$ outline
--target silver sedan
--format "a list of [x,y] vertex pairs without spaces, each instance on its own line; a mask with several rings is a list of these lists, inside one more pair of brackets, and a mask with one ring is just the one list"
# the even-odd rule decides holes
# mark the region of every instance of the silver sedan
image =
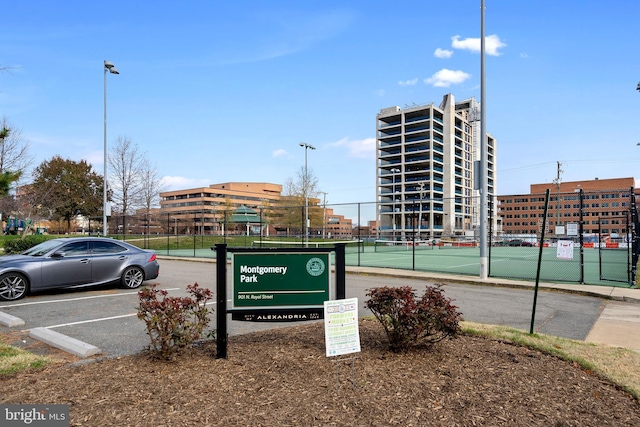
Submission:
[[131,289],[139,287],[144,281],[157,278],[159,274],[159,265],[154,251],[141,249],[125,242],[106,238],[78,237],[80,238],[59,238],[46,241],[31,248],[21,254],[0,256],[0,300],[18,300],[30,292],[49,289],[82,287],[113,283],[118,283],[123,287]]

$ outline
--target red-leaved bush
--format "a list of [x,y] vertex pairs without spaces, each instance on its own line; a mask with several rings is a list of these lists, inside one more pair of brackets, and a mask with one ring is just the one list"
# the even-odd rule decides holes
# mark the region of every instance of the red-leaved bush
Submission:
[[366,295],[370,298],[365,303],[365,307],[370,310],[382,325],[389,340],[391,350],[395,352],[405,351],[416,346],[434,344],[448,337],[456,337],[460,330],[459,323],[462,319],[462,315],[452,303],[452,299],[444,297],[443,282],[432,286],[427,285],[423,295],[420,299],[416,299],[416,293],[410,286],[396,287],[382,287],[370,289]]
[[213,293],[208,289],[199,287],[197,283],[186,287],[191,297],[167,297],[167,291],[157,289],[155,284],[138,292],[140,304],[139,304],[137,316],[146,323],[147,333],[152,341],[149,348],[155,356],[167,360],[173,359],[183,348],[191,346],[196,340],[200,339],[210,320],[208,316],[210,310],[206,307],[206,303],[213,298]]

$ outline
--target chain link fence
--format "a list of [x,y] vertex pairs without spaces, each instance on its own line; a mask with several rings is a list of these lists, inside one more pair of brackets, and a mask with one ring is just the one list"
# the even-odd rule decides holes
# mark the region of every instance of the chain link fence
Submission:
[[[460,198],[422,205],[417,201],[405,202],[401,211],[382,212],[382,205],[374,202],[318,205],[295,205],[248,209],[199,209],[177,213],[155,213],[143,215],[115,215],[109,218],[109,235],[167,255],[213,257],[212,247],[219,243],[250,247],[317,245],[347,242],[347,265],[408,269],[477,276],[480,270],[480,239],[476,219],[463,210]],[[628,285],[635,274],[632,264],[635,227],[632,217],[633,189],[551,194],[546,207],[543,195],[529,195],[531,210],[527,214],[530,227],[529,233],[509,234],[504,232],[500,221],[490,209],[487,241],[489,277],[535,280],[538,273],[540,280],[546,281],[602,284],[606,281]],[[455,219],[446,218],[444,211],[429,209],[450,203]],[[89,228],[99,235],[102,224],[97,220]]]

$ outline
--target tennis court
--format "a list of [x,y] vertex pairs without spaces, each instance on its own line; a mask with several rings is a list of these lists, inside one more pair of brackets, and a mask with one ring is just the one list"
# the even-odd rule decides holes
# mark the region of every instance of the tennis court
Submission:
[[[478,276],[480,272],[480,249],[476,246],[431,246],[428,242],[414,246],[408,243],[393,245],[360,244],[356,241],[348,241],[346,249],[346,264],[352,266],[393,268],[474,276]],[[539,253],[539,247],[492,247],[488,249],[489,263],[489,277],[519,279],[533,281],[536,277]],[[558,259],[556,247],[544,247],[540,272],[540,280],[550,282],[579,283],[581,272],[579,248],[573,248],[573,259]],[[609,270],[614,270],[620,281],[600,280],[598,250],[593,248],[584,248],[584,284],[629,287],[626,282],[626,251],[620,251],[617,257],[625,259],[608,265]],[[215,257],[215,252],[208,248],[167,250],[167,255],[187,257]],[[328,243],[309,242],[309,247],[325,247]],[[262,241],[263,247],[281,247],[286,246]],[[300,242],[287,246],[292,248],[304,246]],[[164,252],[158,249],[159,255]]]
[[[383,251],[367,247],[360,254],[347,250],[346,265],[397,268],[477,276],[480,272],[480,249],[475,247],[420,246],[408,247],[391,247]],[[489,251],[489,276],[493,277],[532,280],[536,278],[539,253],[539,247],[491,247]],[[556,247],[543,247],[540,274],[540,281],[579,283],[581,272],[579,248],[573,248],[573,259],[558,259]],[[629,283],[599,280],[599,254],[597,249],[584,249],[584,284],[628,287]],[[619,263],[614,267],[620,269],[618,276],[626,278],[626,260],[624,264]],[[627,252],[621,251],[625,257]]]

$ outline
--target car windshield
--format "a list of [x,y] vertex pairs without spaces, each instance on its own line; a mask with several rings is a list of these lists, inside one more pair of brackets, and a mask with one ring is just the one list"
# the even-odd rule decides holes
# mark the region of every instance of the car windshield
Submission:
[[42,256],[47,253],[54,248],[60,245],[60,242],[56,240],[50,240],[39,244],[33,247],[22,253],[22,255],[35,256]]

